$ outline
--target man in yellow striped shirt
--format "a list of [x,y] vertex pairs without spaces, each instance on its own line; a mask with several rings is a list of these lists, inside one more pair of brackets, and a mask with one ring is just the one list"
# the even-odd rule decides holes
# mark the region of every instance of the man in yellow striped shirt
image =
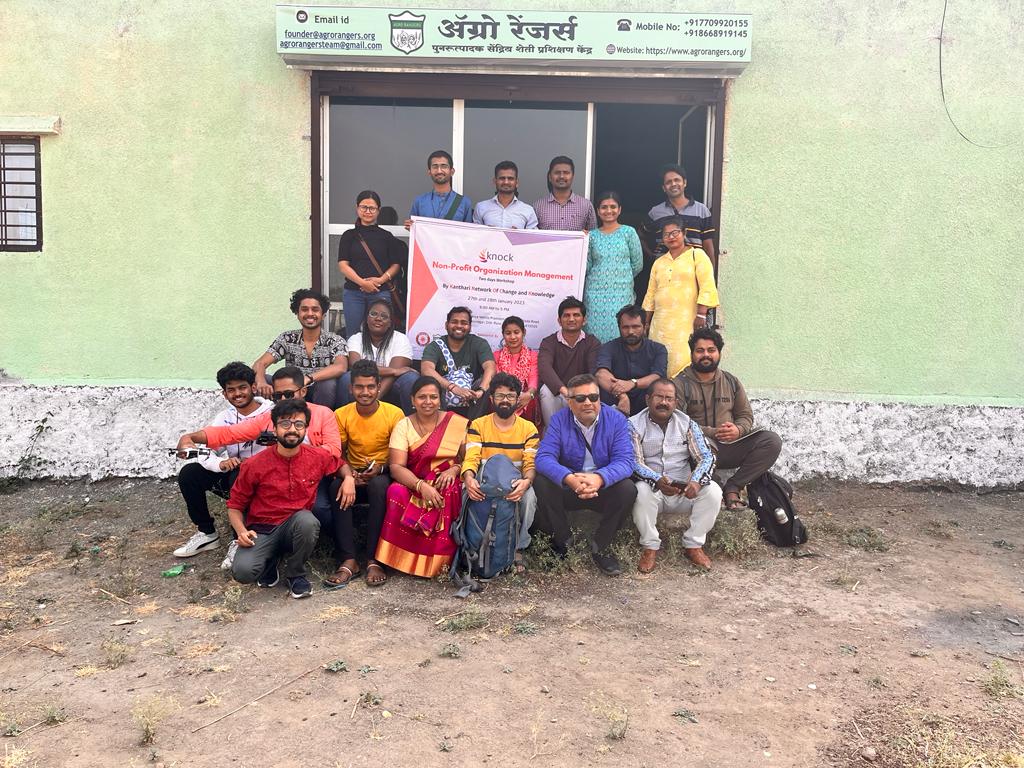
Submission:
[[518,378],[506,373],[498,373],[491,379],[489,395],[494,411],[471,422],[468,432],[462,478],[465,490],[470,499],[480,501],[485,498],[476,477],[487,460],[494,455],[503,454],[522,472],[523,478],[516,482],[516,487],[506,498],[510,501],[519,502],[522,515],[516,544],[515,573],[525,573],[522,553],[530,544],[531,538],[529,533],[536,511],[536,497],[532,487],[535,475],[534,462],[539,439],[537,428],[533,423],[516,415],[515,408],[523,387]]

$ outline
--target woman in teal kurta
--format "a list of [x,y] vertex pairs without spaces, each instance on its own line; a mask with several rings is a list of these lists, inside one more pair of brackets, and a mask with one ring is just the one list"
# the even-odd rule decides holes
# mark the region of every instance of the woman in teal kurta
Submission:
[[642,269],[643,259],[640,242],[636,230],[617,221],[621,213],[621,199],[617,193],[610,191],[602,194],[595,200],[600,226],[589,233],[589,246],[584,293],[584,300],[587,310],[586,332],[605,342],[619,337],[615,314],[624,306],[635,303],[634,278]]

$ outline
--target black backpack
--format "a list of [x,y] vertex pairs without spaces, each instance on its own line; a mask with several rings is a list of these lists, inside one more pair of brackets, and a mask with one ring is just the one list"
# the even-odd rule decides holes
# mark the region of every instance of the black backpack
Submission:
[[753,509],[757,517],[757,526],[764,539],[776,546],[783,547],[797,546],[808,541],[808,531],[798,516],[792,501],[793,489],[789,482],[775,473],[769,471],[749,483],[746,487],[748,505]]

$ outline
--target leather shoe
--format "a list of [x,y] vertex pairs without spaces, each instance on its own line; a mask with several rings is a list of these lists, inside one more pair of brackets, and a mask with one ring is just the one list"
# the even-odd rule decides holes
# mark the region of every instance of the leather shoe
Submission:
[[645,548],[643,550],[637,566],[640,573],[647,574],[651,573],[655,568],[656,564],[657,550],[653,549]]
[[685,548],[685,554],[686,558],[699,567],[709,571],[712,567],[712,562],[700,546],[695,548]]

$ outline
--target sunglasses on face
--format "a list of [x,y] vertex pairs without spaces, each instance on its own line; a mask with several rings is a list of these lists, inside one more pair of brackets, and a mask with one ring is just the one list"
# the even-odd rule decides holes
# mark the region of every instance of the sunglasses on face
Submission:
[[580,404],[588,401],[594,403],[600,400],[600,393],[593,393],[591,394],[587,394],[569,395],[570,399]]
[[271,397],[273,401],[277,402],[282,400],[291,399],[297,395],[297,391],[293,390],[286,390],[282,392],[276,392],[272,393]]
[[280,426],[286,429],[290,428],[303,429],[307,426],[307,422],[301,419],[297,420],[282,419],[277,421],[275,426]]

